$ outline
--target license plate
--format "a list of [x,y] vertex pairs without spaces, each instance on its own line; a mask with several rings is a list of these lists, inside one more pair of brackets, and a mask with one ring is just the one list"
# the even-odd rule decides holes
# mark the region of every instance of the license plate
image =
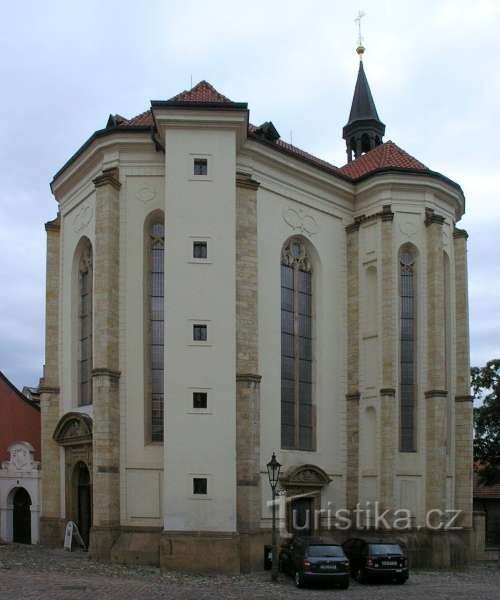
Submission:
[[382,561],[382,566],[396,566],[398,565],[397,561]]
[[320,570],[336,570],[336,566],[334,565],[320,565]]

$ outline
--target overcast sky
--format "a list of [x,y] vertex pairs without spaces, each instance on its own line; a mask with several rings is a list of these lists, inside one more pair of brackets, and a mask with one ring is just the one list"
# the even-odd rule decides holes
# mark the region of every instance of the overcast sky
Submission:
[[469,231],[469,285],[472,364],[480,364],[500,354],[500,151],[500,3],[491,0],[419,1],[260,1],[116,1],[54,2],[3,2],[0,29],[0,334],[0,368],[17,386],[37,384],[43,362],[45,251],[44,222],[55,217],[57,206],[48,186],[52,176],[95,129],[103,128],[110,112],[130,117],[149,108],[149,99],[166,99],[204,78],[233,100],[248,101],[252,123],[272,120],[283,138],[339,166],[345,162],[345,147],[340,132],[347,119],[357,71],[355,17],[359,9],[366,12],[363,28],[366,48],[365,67],[380,117],[387,124],[386,135],[425,164],[461,183],[467,198],[467,212],[460,225]]

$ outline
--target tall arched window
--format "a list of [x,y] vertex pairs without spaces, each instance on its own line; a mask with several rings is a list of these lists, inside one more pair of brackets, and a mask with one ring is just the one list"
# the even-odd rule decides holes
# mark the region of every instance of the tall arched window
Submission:
[[93,311],[93,280],[92,257],[92,248],[89,241],[85,240],[82,245],[80,255],[78,273],[79,302],[78,321],[79,328],[78,377],[79,387],[78,398],[78,404],[81,406],[92,404],[92,373],[93,353],[92,349]]
[[312,305],[313,299],[311,262],[304,241],[298,237],[293,237],[283,247],[281,258],[281,440],[283,448],[307,450],[314,450],[314,415],[312,389],[313,385],[312,370],[313,359],[312,342]]
[[416,450],[416,329],[416,254],[413,248],[405,246],[400,253],[399,267],[400,271],[400,398],[400,447],[402,452],[412,452]]
[[148,256],[147,279],[148,336],[147,369],[149,373],[149,384],[148,389],[150,413],[150,438],[152,442],[159,442],[163,441],[164,428],[163,424],[164,402],[164,265],[165,237],[163,217],[158,216],[148,222],[147,227]]

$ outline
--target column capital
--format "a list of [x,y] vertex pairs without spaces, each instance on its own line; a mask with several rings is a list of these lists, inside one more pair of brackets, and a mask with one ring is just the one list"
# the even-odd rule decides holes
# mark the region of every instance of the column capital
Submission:
[[345,396],[347,401],[359,401],[361,396],[360,392],[355,392],[353,393],[349,393]]
[[434,389],[424,392],[424,398],[442,397],[446,398],[448,396],[448,392],[447,390]]
[[383,388],[381,389],[380,390],[380,395],[382,396],[386,396],[395,397],[396,393],[396,390],[393,388]]
[[106,185],[110,185],[119,190],[121,186],[119,179],[119,172],[118,168],[114,167],[113,168],[105,169],[103,170],[102,174],[98,175],[93,181],[96,188],[101,187]]
[[56,217],[56,218],[52,220],[45,223],[45,228],[46,232],[52,231],[55,232],[59,232],[60,230],[60,215],[59,211]]
[[253,190],[257,190],[261,184],[254,179],[251,174],[246,173],[242,172],[236,172],[236,186]]
[[462,238],[466,240],[468,239],[468,234],[466,230],[464,229],[454,228],[453,235],[453,237],[454,239],[458,239]]
[[433,224],[443,225],[445,221],[445,217],[441,215],[436,214],[433,208],[427,208],[426,207],[425,212],[426,217],[424,222],[426,226]]
[[455,396],[455,402],[470,402],[472,403],[474,399],[474,396],[472,395],[459,395]]
[[390,204],[386,205],[383,205],[381,214],[381,218],[383,222],[392,222],[394,218],[394,213],[392,212],[392,208]]

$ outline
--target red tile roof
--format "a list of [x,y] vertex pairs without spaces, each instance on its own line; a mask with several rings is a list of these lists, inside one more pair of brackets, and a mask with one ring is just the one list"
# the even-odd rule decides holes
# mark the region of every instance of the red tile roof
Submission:
[[[258,128],[250,124],[248,130],[252,138],[263,142],[280,151],[305,161],[326,171],[351,181],[355,181],[371,173],[389,169],[399,169],[430,173],[429,169],[422,163],[390,141],[384,143],[350,163],[340,168],[280,139],[272,140],[262,138],[258,133]],[[237,104],[219,92],[207,81],[202,80],[191,89],[180,93],[168,100],[166,104],[179,102],[211,104]],[[111,126],[121,129],[129,127],[154,127],[152,111],[148,110],[130,119],[126,119],[120,115],[113,115]]]
[[430,171],[425,165],[403,150],[392,141],[388,141],[340,168],[340,171],[352,179],[356,180],[370,173],[383,169],[393,168],[398,169],[407,169],[417,171],[425,172]]
[[476,464],[474,469],[473,488],[473,497],[479,499],[500,499],[500,484],[490,486],[486,486],[479,483],[478,467]]
[[183,91],[170,99],[169,101],[182,102],[218,103],[233,103],[230,99],[218,92],[211,84],[204,80],[202,80],[191,89]]

